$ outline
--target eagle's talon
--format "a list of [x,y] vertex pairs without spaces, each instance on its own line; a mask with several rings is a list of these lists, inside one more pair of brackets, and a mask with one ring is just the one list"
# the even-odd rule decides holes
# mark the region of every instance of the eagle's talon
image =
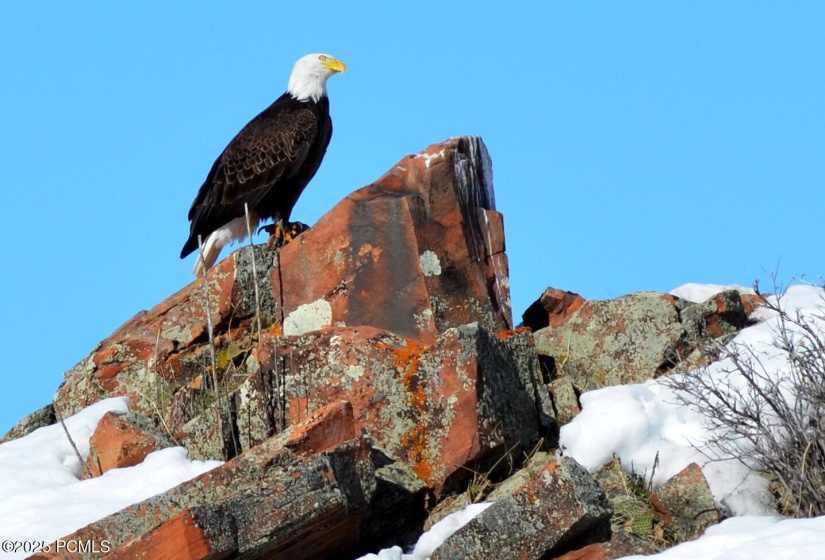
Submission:
[[267,245],[277,247],[282,247],[294,240],[300,234],[309,229],[309,226],[301,222],[286,222],[286,224],[280,221],[261,227],[259,231],[264,230],[270,234]]

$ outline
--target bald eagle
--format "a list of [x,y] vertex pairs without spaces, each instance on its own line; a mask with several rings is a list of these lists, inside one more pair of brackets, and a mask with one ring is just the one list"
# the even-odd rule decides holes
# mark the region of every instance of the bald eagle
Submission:
[[199,249],[199,238],[202,243],[202,259],[199,252],[193,272],[198,277],[214,264],[223,246],[246,237],[248,232],[245,209],[249,209],[250,228],[254,231],[262,220],[273,219],[282,233],[299,196],[318,170],[332,135],[332,130],[326,86],[327,79],[336,72],[345,72],[346,64],[326,54],[310,54],[299,59],[293,68],[286,92],[245,126],[231,141],[213,164],[189,211],[190,234],[181,251],[181,259]]

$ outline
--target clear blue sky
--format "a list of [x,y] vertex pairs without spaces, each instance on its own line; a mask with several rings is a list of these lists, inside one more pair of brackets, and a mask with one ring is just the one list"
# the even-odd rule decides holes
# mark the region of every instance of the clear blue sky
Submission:
[[189,282],[192,262],[177,259],[188,231],[187,210],[215,157],[242,125],[283,92],[294,60],[309,52],[329,52],[347,63],[349,70],[328,83],[335,132],[323,166],[292,215],[311,225],[345,195],[377,178],[400,158],[453,135],[482,135],[493,158],[498,209],[504,213],[515,316],[550,285],[600,299],[648,289],[667,291],[685,282],[749,283],[778,269],[783,279],[824,274],[823,218],[825,173],[825,2],[369,2],[147,2],[5,2],[0,5],[0,171],[3,238],[0,433],[27,413],[49,402],[65,371],[89,353],[97,343],[140,310],[150,308]]

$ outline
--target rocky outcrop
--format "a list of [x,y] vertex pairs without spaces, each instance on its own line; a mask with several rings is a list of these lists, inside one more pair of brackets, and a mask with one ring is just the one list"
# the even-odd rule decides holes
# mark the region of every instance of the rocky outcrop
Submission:
[[[221,467],[98,521],[65,538],[87,542],[107,540],[112,549],[106,558],[337,558],[346,559],[390,545],[410,545],[429,525],[463,505],[484,500],[495,502],[441,546],[432,558],[550,558],[600,554],[610,557],[654,550],[630,529],[610,530],[616,514],[598,481],[572,459],[555,457],[559,423],[577,414],[579,393],[592,387],[647,378],[667,370],[682,353],[690,353],[702,337],[724,336],[738,327],[742,305],[732,296],[694,306],[672,296],[640,293],[606,302],[587,301],[572,292],[548,289],[524,317],[525,327],[513,329],[502,215],[496,212],[489,155],[479,138],[455,138],[404,158],[379,180],[347,196],[311,228],[282,249],[251,245],[236,250],[201,279],[125,323],[65,376],[53,407],[25,421],[8,438],[53,421],[55,408],[64,417],[109,396],[127,396],[131,413],[104,415],[91,441],[87,466],[93,475],[138,463],[151,451],[173,444],[185,446],[194,458],[226,460]],[[683,519],[695,494],[674,487],[659,490],[657,515]]]
[[[55,401],[66,415],[104,398],[123,395],[129,399],[132,418],[105,417],[98,428],[90,461],[95,473],[133,463],[148,444],[135,419],[145,416],[196,458],[230,459],[223,467],[81,530],[78,539],[118,533],[114,558],[186,553],[196,557],[324,557],[326,551],[364,550],[416,539],[431,506],[466,488],[474,472],[493,470],[495,465],[518,465],[531,448],[556,442],[557,427],[530,331],[512,329],[502,216],[496,213],[489,156],[478,138],[457,138],[405,158],[376,182],[353,193],[287,247],[249,246],[238,249],[201,279],[123,325],[67,374]],[[344,402],[346,414],[328,408]]]
[[[431,364],[434,358],[423,349],[461,338],[454,344],[474,345],[454,329],[473,324],[479,333],[493,333],[512,328],[502,216],[495,211],[491,165],[485,148],[478,138],[460,138],[407,157],[376,182],[351,194],[295,241],[279,251],[263,246],[242,248],[216,266],[205,281],[197,281],[149,311],[140,313],[101,343],[91,355],[67,373],[57,397],[67,415],[108,396],[128,395],[131,409],[150,418],[161,416],[171,432],[184,441],[210,442],[206,448],[192,447],[197,456],[231,457],[272,434],[286,423],[311,413],[318,403],[312,400],[317,375],[307,376],[294,357],[326,363],[328,378],[346,370],[345,382],[362,377],[370,383],[389,383],[393,376],[405,377],[419,394],[407,397],[410,403],[425,396],[413,366]],[[207,387],[216,375],[225,421],[203,420],[215,410],[214,390]],[[275,383],[291,392],[276,404],[269,390]],[[207,312],[211,314],[215,344],[209,344]],[[340,342],[342,363],[327,357]],[[378,353],[383,357],[378,371],[368,362]],[[207,431],[220,427],[222,433],[210,438]],[[402,410],[392,411],[396,418],[408,413]]]
[[[723,292],[703,303],[692,303],[668,294],[640,292],[609,300],[591,300],[584,302],[549,287],[540,301],[557,302],[555,308],[564,310],[551,317],[555,320],[534,333],[537,350],[552,380],[565,380],[554,384],[554,392],[569,392],[570,384],[579,393],[611,385],[643,382],[666,373],[679,364],[696,366],[702,363],[702,353],[710,340],[731,335],[748,325],[748,315],[753,307],[745,304],[737,291]],[[569,419],[576,410],[569,404],[561,404],[565,418]]]

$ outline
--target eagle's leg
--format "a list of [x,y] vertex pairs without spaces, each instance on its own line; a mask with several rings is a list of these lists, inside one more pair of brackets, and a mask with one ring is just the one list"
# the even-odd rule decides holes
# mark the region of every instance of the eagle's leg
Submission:
[[300,234],[309,229],[309,226],[301,222],[285,222],[279,219],[272,224],[259,228],[271,234],[267,245],[278,247],[284,246],[296,238]]

